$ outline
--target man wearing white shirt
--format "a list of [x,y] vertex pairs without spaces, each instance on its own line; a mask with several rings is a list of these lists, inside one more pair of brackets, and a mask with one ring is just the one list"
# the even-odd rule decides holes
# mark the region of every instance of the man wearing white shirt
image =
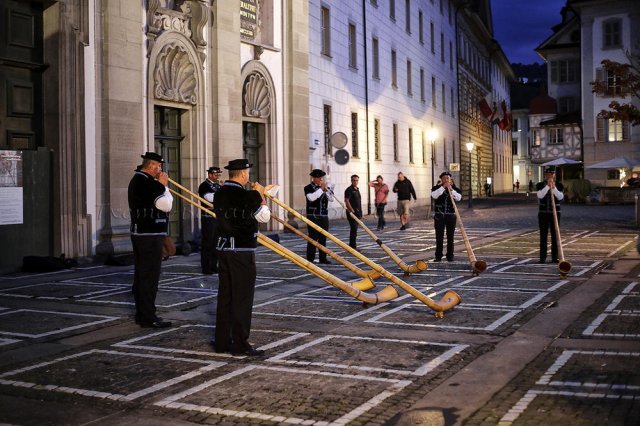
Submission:
[[434,224],[436,235],[436,241],[435,262],[441,262],[443,255],[443,243],[445,230],[447,236],[446,259],[451,262],[454,257],[454,234],[457,220],[453,203],[459,202],[462,198],[460,189],[455,186],[449,172],[445,171],[439,175],[440,182],[432,188],[431,197],[435,200],[434,209]]
[[558,244],[553,215],[553,209],[551,196],[555,197],[555,202],[558,224],[560,221],[560,203],[564,197],[562,183],[555,183],[555,167],[547,167],[544,172],[544,181],[537,183],[536,187],[539,204],[538,219],[540,234],[540,263],[546,263],[548,234],[551,231],[551,255],[553,263],[558,263]]
[[[311,183],[304,187],[306,202],[306,217],[311,221],[327,232],[329,228],[328,209],[328,202],[333,200],[333,196],[322,178],[327,174],[319,169],[315,169],[310,173],[311,179]],[[309,238],[326,247],[326,236],[312,227],[308,227]],[[307,242],[306,257],[309,262],[313,262],[315,257],[316,248],[312,243]],[[332,263],[327,259],[327,254],[323,251],[319,249],[319,263],[324,264],[328,264]]]

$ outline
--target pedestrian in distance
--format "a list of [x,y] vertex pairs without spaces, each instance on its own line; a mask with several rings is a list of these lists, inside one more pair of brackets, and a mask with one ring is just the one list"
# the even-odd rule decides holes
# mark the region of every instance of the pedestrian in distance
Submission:
[[162,171],[163,157],[155,152],[146,152],[142,157],[143,161],[141,166],[136,170],[128,186],[128,201],[131,219],[130,231],[134,257],[134,265],[133,292],[136,310],[135,321],[138,325],[144,328],[166,328],[172,326],[171,322],[163,320],[156,315],[156,307],[155,303],[161,270],[163,241],[168,234],[169,214],[172,208],[173,198],[168,187],[168,175]]
[[215,339],[212,343],[217,353],[229,352],[233,355],[260,356],[264,355],[264,351],[255,349],[249,343],[256,277],[255,253],[257,246],[258,224],[269,222],[271,214],[264,197],[265,187],[256,183],[253,190],[246,190],[245,186],[249,180],[249,169],[253,166],[245,159],[236,159],[229,162],[225,167],[229,172],[229,178],[216,193],[214,211],[219,221],[218,229],[219,237],[217,246],[219,263],[219,285],[217,301]]
[[540,233],[540,263],[545,263],[547,256],[547,244],[549,231],[551,234],[551,257],[553,263],[559,263],[558,252],[558,246],[557,235],[553,215],[553,208],[551,198],[553,195],[555,204],[558,223],[560,223],[560,203],[564,197],[562,183],[555,182],[555,167],[547,167],[544,171],[544,181],[537,183],[536,188],[539,202],[538,221]]
[[520,185],[519,180],[516,180],[515,186],[516,192],[517,193],[519,193],[519,189]]
[[387,204],[387,200],[389,191],[388,185],[383,182],[383,177],[380,175],[378,175],[375,181],[369,182],[368,186],[374,188],[375,200],[376,214],[378,218],[377,231],[381,231],[385,229],[386,223],[384,216],[385,208]]
[[528,186],[528,190],[530,193],[533,192],[534,188],[534,184],[532,180],[530,180]]
[[[201,269],[203,274],[210,275],[218,272],[217,249],[216,251],[218,220],[203,210],[201,213],[201,233],[202,237],[201,244]],[[220,188],[219,178],[222,172],[220,168],[216,166],[211,166],[207,171],[207,178],[200,185],[198,189],[198,195],[213,205],[215,194]],[[212,209],[203,202],[201,204],[208,210]]]
[[404,176],[403,172],[398,172],[398,179],[393,187],[393,192],[398,194],[398,213],[400,217],[401,226],[400,230],[405,230],[410,220],[410,211],[411,197],[415,201],[417,198],[414,188],[410,180]]
[[[306,201],[306,217],[325,231],[329,231],[328,206],[329,201],[334,201],[332,193],[324,180],[325,172],[319,169],[315,169],[310,173],[311,179],[311,183],[305,186],[304,190]],[[323,246],[326,246],[326,235],[309,226],[308,229],[309,237]],[[314,262],[316,250],[316,246],[309,242],[307,242],[306,257],[309,262]],[[319,263],[324,264],[332,264],[327,258],[327,254],[323,251],[319,249]]]
[[353,219],[349,213],[352,213],[357,218],[361,220],[362,216],[361,195],[358,188],[359,176],[355,174],[351,176],[351,185],[345,190],[344,199],[347,212],[347,217],[350,227],[349,246],[357,251],[357,234],[358,226],[357,222]]
[[432,188],[431,197],[435,200],[434,211],[434,225],[436,236],[435,262],[440,262],[443,256],[444,236],[446,230],[447,243],[446,250],[446,259],[451,262],[454,258],[454,235],[457,219],[453,202],[459,202],[462,198],[461,191],[454,183],[449,172],[445,171],[440,174],[441,182]]

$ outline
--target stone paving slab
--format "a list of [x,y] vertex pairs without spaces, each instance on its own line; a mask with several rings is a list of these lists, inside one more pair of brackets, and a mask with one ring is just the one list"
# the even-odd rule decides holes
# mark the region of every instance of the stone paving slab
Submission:
[[[130,401],[200,375],[225,364],[212,361],[203,361],[157,355],[138,354],[101,350],[90,350],[13,370],[0,374],[0,384],[38,390],[68,393],[106,399]],[[41,373],[46,370],[46,377]]]
[[12,309],[0,312],[0,335],[13,336],[27,338],[37,338],[68,334],[70,332],[76,332],[81,329],[96,326],[119,319],[119,317],[96,315],[92,315],[80,313],[63,312],[28,309]]
[[[344,424],[357,417],[407,386],[411,382],[403,380],[376,378],[354,374],[340,374],[293,368],[250,365],[161,400],[155,405],[176,409],[242,418],[255,418],[277,423],[302,423],[306,421],[313,422],[308,424]],[[297,389],[291,393],[289,389]]]

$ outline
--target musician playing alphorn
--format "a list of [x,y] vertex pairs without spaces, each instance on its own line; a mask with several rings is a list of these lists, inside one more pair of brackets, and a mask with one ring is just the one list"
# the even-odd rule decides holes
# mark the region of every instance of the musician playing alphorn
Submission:
[[447,237],[446,259],[451,262],[454,258],[454,234],[457,220],[453,202],[462,200],[461,190],[452,182],[451,175],[448,171],[443,171],[439,177],[441,182],[436,185],[432,188],[431,197],[435,200],[434,211],[434,224],[436,236],[436,241],[435,262],[441,262],[443,255],[443,244],[445,229]]
[[538,221],[540,233],[540,263],[545,263],[547,256],[547,249],[548,233],[551,232],[551,257],[553,263],[559,263],[557,234],[555,229],[551,197],[552,193],[555,198],[556,211],[558,223],[560,222],[560,203],[564,197],[562,183],[555,182],[555,167],[549,166],[544,171],[544,181],[537,183],[536,188],[539,202]]
[[[206,275],[214,274],[218,272],[218,262],[216,248],[218,236],[218,220],[207,212],[203,211],[201,213],[201,265],[202,273]],[[198,195],[210,203],[214,202],[215,193],[220,189],[219,178],[222,172],[220,168],[216,166],[211,166],[207,171],[207,179],[201,183],[198,189]],[[205,208],[209,206],[202,204]]]
[[[304,187],[304,191],[306,199],[306,217],[325,231],[329,231],[328,205],[329,201],[333,201],[333,196],[323,179],[326,174],[323,170],[315,169],[310,174],[312,182]],[[312,226],[308,228],[309,237],[320,244],[326,247],[326,236],[313,228]],[[309,262],[313,262],[315,258],[316,246],[309,242],[307,242],[306,258]],[[328,264],[332,263],[327,259],[327,254],[323,251],[319,249],[319,263],[324,264]]]
[[217,353],[228,352],[234,355],[263,356],[265,351],[253,348],[249,342],[256,277],[255,254],[259,229],[257,224],[269,222],[271,214],[264,197],[265,188],[255,182],[253,190],[246,190],[245,186],[249,180],[249,170],[253,165],[246,159],[236,159],[229,162],[224,168],[229,171],[229,178],[216,193],[214,211],[219,221],[218,230],[219,287],[218,291],[214,348]]

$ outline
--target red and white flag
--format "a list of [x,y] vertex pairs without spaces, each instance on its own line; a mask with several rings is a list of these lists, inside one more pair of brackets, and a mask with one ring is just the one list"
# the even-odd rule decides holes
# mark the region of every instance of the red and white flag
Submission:
[[490,93],[480,100],[479,104],[479,108],[482,114],[491,122],[492,122],[494,118],[495,109],[495,103],[493,102],[491,93]]

